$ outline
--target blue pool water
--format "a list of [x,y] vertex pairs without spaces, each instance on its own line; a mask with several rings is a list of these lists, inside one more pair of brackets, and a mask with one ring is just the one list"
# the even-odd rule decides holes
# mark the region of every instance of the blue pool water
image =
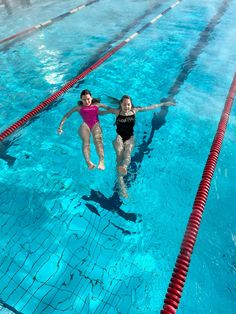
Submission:
[[[213,0],[208,2],[184,1],[143,32],[36,117],[0,143],[0,222],[1,226],[0,289],[0,307],[25,314],[38,313],[156,313],[160,312],[179,248],[210,148],[236,67],[236,49],[234,43],[236,35],[235,15],[236,1]],[[0,133],[101,57],[110,49],[132,34],[169,6],[174,1],[125,1],[103,0],[96,3],[22,40],[18,40],[0,51]],[[236,110],[234,105],[232,110],[205,210],[178,313],[190,314],[234,314],[236,309],[235,273],[236,269],[236,226],[234,196],[236,192],[236,150],[235,142]],[[89,88],[95,97],[101,97],[102,102],[113,106],[112,97],[119,98],[124,94],[131,95],[135,105],[146,105],[159,102],[166,97],[174,98],[177,104],[166,112],[147,112],[138,114],[135,129],[136,145],[125,185],[129,196],[127,200],[117,195],[116,187],[115,154],[111,143],[115,136],[114,117],[108,115],[101,117],[105,148],[106,170],[89,172],[85,166],[77,133],[81,118],[75,114],[65,123],[63,135],[58,136],[56,131],[61,118],[78,101],[80,90]],[[83,2],[50,0],[42,2],[34,0],[30,8],[19,8],[10,18],[0,7],[0,29],[1,39],[67,11]],[[93,162],[98,161],[92,145]]]

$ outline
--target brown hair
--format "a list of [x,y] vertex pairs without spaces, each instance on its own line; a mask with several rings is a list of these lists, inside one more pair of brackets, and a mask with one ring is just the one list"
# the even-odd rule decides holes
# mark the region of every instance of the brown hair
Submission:
[[[87,89],[86,89],[82,90],[82,91],[80,95],[80,98],[82,98],[82,96],[86,95],[90,95],[92,97],[92,96],[91,92]],[[92,98],[92,103],[92,104],[96,103],[100,103],[100,99],[98,98]],[[83,106],[81,105],[83,104],[81,100],[79,100],[78,103],[79,106]]]
[[123,95],[119,102],[120,106],[122,102],[126,99],[130,100],[132,108],[133,106],[134,108],[133,104],[132,99],[129,95]]
[[80,98],[82,98],[82,96],[86,95],[90,95],[92,98],[92,95],[90,91],[86,89],[84,91],[83,89],[80,95]]

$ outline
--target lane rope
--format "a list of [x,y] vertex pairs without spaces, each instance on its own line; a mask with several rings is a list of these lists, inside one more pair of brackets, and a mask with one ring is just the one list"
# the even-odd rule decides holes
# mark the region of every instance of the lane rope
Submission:
[[173,8],[177,6],[183,0],[178,0],[156,17],[146,24],[140,29],[112,49],[101,58],[97,61],[91,66],[70,81],[66,84],[59,90],[42,102],[32,110],[25,115],[20,119],[3,131],[0,135],[0,141],[3,141],[7,137],[14,132],[28,121],[34,116],[36,115],[46,107],[58,98],[73,86],[80,80],[82,79],[99,66],[129,42],[134,39],[137,35],[141,34],[145,29],[153,24]]
[[210,186],[222,145],[229,118],[236,92],[236,72],[233,79],[226,99],[224,108],[221,117],[210,151],[203,173],[195,199],[193,206],[192,212],[189,219],[179,252],[166,294],[163,307],[160,314],[175,314],[178,308],[182,294],[190,263],[190,260],[199,230],[200,225],[205,206],[210,188]]
[[0,44],[2,44],[17,38],[22,36],[28,34],[35,32],[52,24],[62,19],[71,14],[73,14],[94,3],[100,1],[98,0],[94,0],[78,6],[72,9],[67,12],[60,15],[54,18],[48,20],[37,25],[31,27],[15,34],[8,37],[4,39],[0,40]]

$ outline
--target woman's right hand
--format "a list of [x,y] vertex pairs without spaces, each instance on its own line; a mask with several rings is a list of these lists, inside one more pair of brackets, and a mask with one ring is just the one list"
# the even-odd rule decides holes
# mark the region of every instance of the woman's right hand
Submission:
[[57,131],[60,136],[63,132],[62,128],[60,127],[58,127]]
[[171,101],[168,101],[164,103],[164,106],[175,106],[176,104],[175,103]]

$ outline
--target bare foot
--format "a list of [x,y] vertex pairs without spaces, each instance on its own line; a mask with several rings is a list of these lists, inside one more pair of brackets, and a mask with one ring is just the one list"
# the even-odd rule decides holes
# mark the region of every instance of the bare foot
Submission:
[[126,167],[122,166],[119,166],[118,168],[118,172],[122,175],[126,175],[127,174],[127,170]]
[[104,160],[100,160],[98,166],[99,171],[100,170],[104,170],[105,169]]
[[97,166],[90,161],[87,162],[88,168],[90,170],[91,170],[95,168]]

